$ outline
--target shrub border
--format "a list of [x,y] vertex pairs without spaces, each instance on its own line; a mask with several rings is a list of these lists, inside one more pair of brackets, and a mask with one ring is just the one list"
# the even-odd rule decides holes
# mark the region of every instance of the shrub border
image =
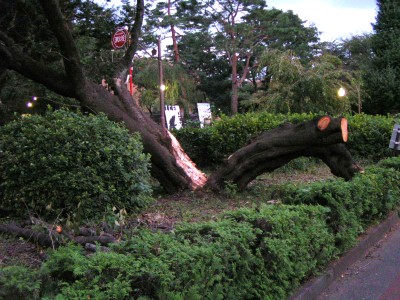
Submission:
[[348,251],[336,261],[330,263],[322,275],[311,279],[296,290],[287,300],[302,300],[315,299],[343,274],[346,269],[347,269],[366,254],[368,250],[383,238],[385,234],[389,232],[400,220],[400,207],[397,210],[392,212],[386,220],[379,224],[370,228],[360,237],[357,245]]

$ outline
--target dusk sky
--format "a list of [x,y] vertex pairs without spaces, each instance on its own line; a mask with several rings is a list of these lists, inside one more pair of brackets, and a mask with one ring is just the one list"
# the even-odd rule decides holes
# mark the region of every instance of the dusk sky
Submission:
[[267,3],[270,8],[274,7],[286,11],[291,10],[303,20],[314,24],[321,33],[321,41],[329,41],[338,40],[341,38],[347,38],[353,35],[358,35],[372,32],[372,28],[371,23],[375,23],[375,19],[377,10],[376,0],[292,0],[291,0],[267,0]]
[[[354,35],[358,35],[372,32],[372,28],[371,23],[375,23],[375,19],[377,10],[376,0],[267,0],[267,4],[269,8],[275,7],[284,11],[291,10],[303,20],[314,24],[321,33],[320,37],[322,41],[327,41],[331,42],[343,38],[348,38]],[[119,0],[112,0],[111,3],[117,5],[121,3]],[[104,3],[104,0],[97,0],[98,3]],[[132,4],[135,1],[131,0]]]

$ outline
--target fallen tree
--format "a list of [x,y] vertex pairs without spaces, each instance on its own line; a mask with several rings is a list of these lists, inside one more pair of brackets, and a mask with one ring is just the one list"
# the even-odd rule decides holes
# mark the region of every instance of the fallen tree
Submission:
[[356,172],[363,171],[352,158],[345,145],[348,139],[348,126],[346,118],[337,118],[333,119],[327,115],[310,121],[295,125],[290,123],[284,124],[277,128],[263,133],[246,146],[233,153],[218,170],[209,177],[207,184],[211,189],[220,189],[224,184],[224,182],[232,182],[241,190],[245,188],[247,184],[260,175],[266,172],[270,172],[286,164],[290,161],[301,156],[321,158],[323,162],[327,164],[334,175],[350,180]]
[[[263,134],[249,145],[232,154],[224,166],[208,178],[200,171],[182,149],[178,141],[167,131],[153,121],[137,105],[123,83],[127,73],[132,64],[138,46],[144,15],[144,0],[137,0],[135,20],[131,30],[131,43],[123,57],[115,64],[114,79],[115,95],[110,93],[98,84],[90,81],[85,75],[76,44],[70,28],[72,25],[67,22],[60,7],[63,3],[56,0],[40,0],[44,15],[48,22],[48,27],[56,38],[63,63],[63,70],[58,70],[31,56],[23,48],[23,43],[18,43],[16,37],[21,36],[8,31],[7,23],[3,24],[0,30],[0,69],[12,70],[34,81],[63,96],[75,98],[81,105],[96,113],[103,112],[113,121],[123,122],[130,132],[140,132],[145,152],[151,153],[152,174],[169,193],[185,189],[195,190],[206,186],[215,189],[221,188],[226,181],[233,181],[241,190],[253,179],[261,173],[274,170],[294,158],[302,155],[319,157],[329,165],[334,174],[349,179],[357,169],[343,143],[347,141],[339,134],[347,131],[347,123],[342,120],[328,120],[326,129],[315,131],[319,124],[307,123],[300,125],[287,125]],[[323,118],[322,124],[329,119]]]

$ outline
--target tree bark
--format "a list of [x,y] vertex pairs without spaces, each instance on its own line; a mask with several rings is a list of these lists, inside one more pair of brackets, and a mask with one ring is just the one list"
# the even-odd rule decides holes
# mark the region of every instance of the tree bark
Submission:
[[350,154],[347,150],[344,144],[347,140],[347,120],[343,118],[332,119],[326,116],[322,118],[317,118],[311,121],[295,125],[288,123],[277,128],[263,133],[248,145],[240,149],[231,155],[219,169],[209,177],[206,186],[215,190],[219,190],[228,182],[235,183],[241,191],[254,179],[258,176],[266,172],[270,172],[284,165],[293,159],[302,156],[316,157],[322,159],[330,168],[333,174],[344,178],[349,181],[356,172],[362,171],[361,169],[353,160]]

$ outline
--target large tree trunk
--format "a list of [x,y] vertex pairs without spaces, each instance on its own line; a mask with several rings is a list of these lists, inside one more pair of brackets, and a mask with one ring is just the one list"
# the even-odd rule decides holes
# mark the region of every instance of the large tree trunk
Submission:
[[224,165],[208,178],[207,186],[217,190],[224,186],[225,182],[231,182],[237,185],[238,188],[242,190],[254,179],[258,176],[266,172],[270,172],[284,165],[293,159],[302,156],[306,156],[317,157],[323,160],[330,168],[333,174],[344,178],[349,181],[356,172],[361,170],[351,157],[344,144],[347,140],[347,120],[343,118],[332,119],[329,117],[322,117],[310,121],[295,125],[288,123],[262,134],[248,145],[240,149],[234,153],[225,161]]
[[206,176],[199,170],[182,149],[178,141],[167,130],[163,130],[160,125],[156,123],[138,107],[127,91],[123,89],[123,85],[116,86],[119,93],[118,97],[109,93],[100,86],[91,83],[87,83],[86,91],[91,91],[82,103],[86,106],[97,112],[103,112],[112,120],[119,122],[123,122],[130,132],[139,132],[142,138],[145,152],[151,154],[151,161],[152,165],[151,170],[153,175],[167,191],[171,193],[179,190],[188,189],[196,189],[203,186],[206,181]]

